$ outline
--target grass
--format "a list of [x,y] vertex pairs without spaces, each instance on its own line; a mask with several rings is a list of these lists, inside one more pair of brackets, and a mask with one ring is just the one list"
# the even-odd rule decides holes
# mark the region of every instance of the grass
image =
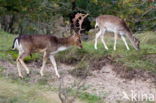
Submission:
[[[94,47],[94,41],[84,42],[83,43],[83,49],[71,48],[71,49],[64,52],[59,53],[56,57],[58,61],[67,63],[72,64],[76,64],[81,61],[84,60],[84,61],[93,62],[91,61],[107,55],[111,55],[114,59],[115,57],[115,61],[123,63],[126,66],[132,68],[138,68],[153,71],[155,72],[156,70],[155,69],[156,65],[153,59],[148,59],[145,57],[154,54],[155,56],[156,52],[156,45],[155,47],[156,41],[156,33],[154,32],[146,32],[137,35],[141,42],[141,50],[139,51],[134,50],[130,44],[132,50],[127,51],[122,41],[120,40],[117,41],[117,50],[115,51],[114,52],[112,48],[113,46],[113,39],[109,37],[106,38],[106,43],[108,44],[109,50],[105,50],[101,42],[99,43],[98,44],[98,50],[95,50]],[[10,35],[10,34],[3,31],[0,31],[0,37],[1,35],[0,42],[0,59],[3,60],[14,60],[16,59],[18,55],[17,51],[12,51],[11,49],[12,43],[14,39],[17,35]],[[39,54],[33,54],[33,56],[31,58],[30,56],[25,59],[27,61],[36,60],[41,57],[40,56]],[[61,57],[63,56],[64,58]]]
[[[137,36],[141,42],[140,45],[141,50],[137,51],[130,45],[130,50],[128,51],[125,46],[123,42],[120,40],[117,41],[117,49],[115,52],[113,49],[113,42],[114,42],[112,38],[108,37],[106,39],[107,42],[106,42],[109,48],[109,50],[105,50],[101,41],[98,44],[98,50],[95,50],[94,47],[94,41],[84,42],[83,43],[83,49],[71,48],[73,49],[68,50],[57,55],[57,59],[60,60],[61,62],[65,62],[73,64],[72,62],[77,63],[78,63],[83,60],[83,61],[90,62],[88,63],[92,64],[93,60],[99,59],[99,58],[110,55],[117,63],[121,63],[128,68],[134,69],[132,68],[142,69],[154,72],[156,73],[156,63],[155,56],[152,57],[152,55],[156,55],[156,45],[155,47],[156,41],[156,33],[154,32],[144,32],[146,33],[137,34]],[[149,56],[151,56],[151,58],[146,58]],[[65,58],[61,58],[63,56]]]
[[[3,74],[1,73],[6,69],[2,66],[0,66],[0,103],[60,103],[58,102],[53,98],[49,98],[49,95],[53,95],[53,92],[50,92],[50,94],[49,93],[49,91],[56,91],[57,90],[48,86],[50,85],[47,85],[47,79],[42,78],[44,79],[39,80],[37,84],[27,83],[27,79],[29,79],[30,78],[26,78],[22,80],[15,78],[4,78]],[[15,37],[17,37],[17,35],[11,35],[1,30],[0,31],[0,37],[1,35],[0,42],[0,60],[5,60],[15,63],[15,59],[17,58],[19,52],[11,50],[12,44]],[[79,98],[86,101],[86,103],[97,103],[99,97],[94,96],[89,94],[84,93],[83,95],[83,92]],[[30,56],[25,59],[25,61],[29,61],[36,60],[40,58],[40,55],[38,54],[33,54],[31,58]],[[85,51],[78,50],[79,54],[84,54]],[[79,68],[81,68],[85,67],[85,64],[81,65],[79,65]],[[77,50],[76,47],[75,49]],[[74,50],[73,53],[75,52]]]
[[81,93],[80,96],[81,99],[84,100],[88,101],[88,103],[103,103],[102,99],[99,97],[95,95],[87,93]]
[[[156,55],[156,45],[155,47],[156,41],[154,41],[156,38],[156,33],[152,32],[147,32],[145,33],[139,34],[138,37],[140,39],[141,43],[141,50],[139,51],[132,50],[133,48],[129,51],[125,51],[122,49],[117,50],[117,51],[113,52],[113,56],[116,57],[117,55],[121,55],[120,56],[119,58],[116,58],[116,60],[121,62],[126,66],[132,68],[136,68],[143,69],[155,72],[156,74],[156,63],[154,59],[156,58],[153,56],[152,58],[152,54],[153,55]],[[147,58],[147,56],[151,56],[151,59]]]
[[[71,73],[72,74],[78,77],[82,75],[84,75],[82,71],[88,67],[88,65],[93,64],[93,61],[109,55],[115,62],[120,63],[121,63],[128,68],[135,69],[135,68],[140,69],[151,71],[155,73],[156,73],[156,61],[155,57],[156,53],[156,45],[155,47],[156,41],[156,33],[154,32],[146,32],[137,35],[141,42],[141,50],[139,51],[133,50],[135,49],[131,47],[129,51],[127,51],[122,41],[120,40],[117,41],[117,49],[115,52],[113,49],[113,41],[112,37],[106,37],[106,42],[109,48],[109,50],[105,50],[101,42],[98,43],[98,50],[94,50],[94,41],[83,42],[83,49],[79,49],[75,47],[72,48],[66,51],[58,53],[56,56],[57,61],[64,62],[62,63],[74,64],[75,68]],[[46,92],[49,90],[43,90],[39,88],[35,85],[34,86],[30,86],[30,84],[26,84],[22,82],[19,82],[19,80],[15,80],[15,82],[13,82],[9,80],[3,79],[0,75],[0,103],[48,103],[51,101],[48,99],[46,99],[45,95],[40,95],[44,92]],[[0,30],[0,60],[8,60],[14,62],[18,55],[17,51],[12,51],[11,49],[12,43],[14,39],[17,35],[11,35],[7,33]],[[85,93],[81,93],[80,98],[88,103],[100,103],[100,98],[95,95]],[[24,60],[29,61],[36,60],[40,58],[40,55],[36,54],[33,54],[32,58],[28,57]],[[45,79],[41,80],[39,85],[46,85]],[[6,69],[2,66],[0,66],[0,72]]]
[[11,51],[12,43],[12,42],[15,37],[15,35],[10,35],[7,33],[0,30],[0,59],[3,60],[7,60],[11,58],[11,54],[14,52]]
[[[4,79],[0,79],[0,103],[59,103],[57,99],[56,98],[56,101],[54,97],[50,98],[49,98],[50,96],[49,95],[49,91],[39,89],[39,88],[34,85],[24,85],[13,83],[12,81]],[[53,92],[51,92],[50,95],[52,96],[53,96]]]
[[[56,90],[53,90],[53,88],[42,86],[35,84],[29,84],[20,80],[17,81],[4,78],[0,78],[0,103],[60,103],[60,101],[56,92]],[[104,103],[102,102],[101,102],[101,98],[95,95],[86,93],[80,93],[80,97],[79,95],[80,100],[86,101],[81,103]],[[82,102],[78,102],[80,103]]]
[[0,42],[0,50],[6,50],[11,49],[12,45],[12,43],[14,39],[16,36],[17,35],[11,35],[8,33],[1,30],[0,31],[0,37],[1,35]]

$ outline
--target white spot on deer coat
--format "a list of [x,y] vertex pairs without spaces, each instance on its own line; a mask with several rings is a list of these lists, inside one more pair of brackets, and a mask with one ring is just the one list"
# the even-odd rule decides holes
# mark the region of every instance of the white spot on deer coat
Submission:
[[25,51],[24,50],[22,46],[19,42],[18,39],[16,39],[14,47],[16,49],[20,52],[18,53],[21,54]]

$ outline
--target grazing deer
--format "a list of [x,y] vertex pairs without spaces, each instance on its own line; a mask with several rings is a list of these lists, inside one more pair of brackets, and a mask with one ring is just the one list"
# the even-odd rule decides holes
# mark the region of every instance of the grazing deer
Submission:
[[50,35],[23,35],[16,38],[15,39],[13,43],[13,49],[17,49],[19,51],[19,55],[16,61],[17,62],[17,66],[19,77],[23,78],[20,68],[20,64],[24,67],[27,73],[28,74],[29,74],[29,70],[25,63],[24,63],[23,59],[27,56],[33,54],[31,53],[39,52],[43,53],[43,61],[42,66],[40,72],[41,76],[43,76],[43,71],[49,56],[51,62],[53,65],[56,74],[60,79],[60,76],[58,72],[56,62],[54,56],[54,55],[60,51],[63,51],[74,45],[79,47],[82,48],[81,40],[80,39],[80,35],[76,34],[75,34],[65,38],[58,38],[54,36]]
[[128,51],[129,49],[129,47],[126,41],[125,36],[126,35],[135,49],[138,50],[139,50],[139,44],[140,44],[139,40],[132,35],[132,33],[125,22],[123,21],[125,20],[123,20],[118,17],[110,15],[103,15],[96,18],[96,20],[95,28],[97,27],[101,30],[96,34],[94,48],[97,49],[97,39],[100,37],[103,44],[106,50],[107,49],[108,51],[108,48],[104,40],[104,35],[106,31],[111,32],[115,33],[114,34],[114,50],[116,50],[117,39],[118,35],[119,34],[124,42],[124,43]]

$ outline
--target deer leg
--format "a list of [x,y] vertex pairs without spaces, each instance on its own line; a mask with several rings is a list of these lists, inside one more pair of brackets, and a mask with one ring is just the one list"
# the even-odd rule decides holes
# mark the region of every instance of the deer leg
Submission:
[[116,47],[118,35],[115,31],[114,33],[114,50],[116,50]]
[[22,78],[23,78],[23,76],[21,72],[20,64],[19,59],[20,56],[19,56],[16,61],[18,72],[19,77]]
[[100,36],[101,34],[101,30],[97,33],[96,34],[94,46],[94,47],[97,51],[97,40]]
[[101,38],[101,40],[106,50],[108,50],[108,48],[104,40],[105,29],[102,33]]
[[58,72],[56,63],[55,59],[53,55],[50,55],[50,60],[53,65],[55,72],[58,77],[59,79],[60,77],[60,76]]
[[121,36],[122,40],[123,40],[125,45],[128,51],[129,50],[130,50],[128,45],[124,36]]
[[47,52],[44,52],[43,57],[42,68],[41,66],[40,75],[43,76],[44,75],[43,72],[44,69],[47,61],[48,60],[47,56],[48,58]]
[[25,68],[27,74],[28,76],[30,72],[28,68],[24,62],[25,61],[23,61],[25,57],[29,55],[28,53],[24,53],[19,57],[19,61],[24,68]]

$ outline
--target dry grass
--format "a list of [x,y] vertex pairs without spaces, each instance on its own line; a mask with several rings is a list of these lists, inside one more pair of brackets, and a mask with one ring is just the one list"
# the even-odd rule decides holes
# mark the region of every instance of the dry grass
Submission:
[[34,86],[30,85],[23,85],[15,83],[13,83],[9,80],[0,79],[0,103],[60,103],[59,100],[58,95],[53,92],[51,92],[39,89],[37,86],[33,85]]

